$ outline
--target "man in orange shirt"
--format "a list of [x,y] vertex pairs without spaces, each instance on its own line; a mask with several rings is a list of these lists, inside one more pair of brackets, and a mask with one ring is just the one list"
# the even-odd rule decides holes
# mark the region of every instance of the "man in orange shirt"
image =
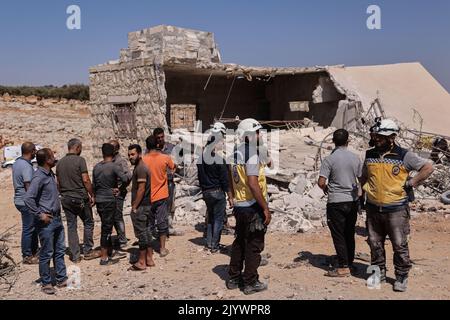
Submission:
[[160,256],[163,257],[167,256],[169,252],[165,247],[166,240],[169,233],[168,213],[169,213],[168,207],[169,195],[167,168],[174,172],[176,167],[170,156],[166,155],[161,152],[156,138],[152,135],[147,138],[146,145],[148,152],[143,158],[143,160],[149,170],[151,177],[151,210],[150,221],[152,228],[158,232],[160,241]]

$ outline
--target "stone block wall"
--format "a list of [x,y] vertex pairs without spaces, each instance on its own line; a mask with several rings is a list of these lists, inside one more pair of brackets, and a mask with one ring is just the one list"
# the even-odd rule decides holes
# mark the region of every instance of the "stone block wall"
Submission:
[[212,33],[208,32],[194,30],[162,25],[142,30],[129,33],[128,38],[128,49],[122,49],[121,56],[121,62],[145,58],[152,59],[155,64],[164,64],[170,62],[182,62],[186,63],[207,62],[221,63],[220,55]]
[[137,139],[133,139],[123,138],[119,139],[122,145],[122,152],[125,156],[127,146],[132,143],[139,143],[143,148],[145,145],[145,140],[151,133],[154,128],[159,127],[167,128],[166,117],[166,91],[164,86],[165,80],[165,76],[162,68],[154,65],[146,64],[145,61],[134,61],[127,63],[122,63],[115,65],[106,65],[91,69],[90,80],[90,108],[92,116],[92,129],[91,134],[93,141],[93,147],[96,158],[101,155],[100,149],[102,144],[118,136],[114,126],[114,105],[110,103],[109,98],[112,96],[120,96],[124,97],[137,96],[137,100],[133,105],[135,109],[137,133]]

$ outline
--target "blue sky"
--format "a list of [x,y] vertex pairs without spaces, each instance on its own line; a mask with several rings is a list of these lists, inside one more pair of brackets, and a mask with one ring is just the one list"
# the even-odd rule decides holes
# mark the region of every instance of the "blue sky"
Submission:
[[[88,83],[88,67],[118,58],[120,48],[127,47],[127,33],[160,24],[167,24],[214,32],[224,61],[247,65],[288,66],[305,66],[343,64],[348,65],[367,65],[420,61],[446,89],[450,92],[450,0],[421,1],[417,0],[296,0],[238,0],[186,0],[182,1],[160,0],[136,0],[118,1],[96,0],[58,0],[15,1],[2,1],[0,8],[0,85],[36,85],[76,83]],[[71,31],[66,28],[66,9],[71,3],[81,7],[82,30]],[[367,30],[367,7],[372,4],[380,5],[382,12],[382,30]]]

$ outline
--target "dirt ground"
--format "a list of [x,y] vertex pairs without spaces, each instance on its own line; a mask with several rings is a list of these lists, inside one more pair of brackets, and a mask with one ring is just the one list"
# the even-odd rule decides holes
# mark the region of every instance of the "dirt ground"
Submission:
[[[269,265],[259,268],[261,279],[269,284],[269,291],[247,297],[238,290],[228,291],[224,285],[229,257],[226,253],[211,255],[203,251],[202,232],[191,227],[179,227],[186,235],[171,238],[168,243],[168,247],[171,252],[166,258],[155,257],[157,266],[141,273],[128,270],[130,263],[124,259],[118,264],[108,267],[101,267],[98,260],[80,262],[82,290],[59,290],[56,296],[50,297],[41,293],[38,281],[38,266],[21,265],[19,279],[9,293],[0,292],[0,299],[65,299],[69,300],[88,299],[148,299],[152,300],[183,299],[276,299],[315,299],[324,300],[371,299],[375,300],[388,299],[450,299],[449,247],[450,239],[450,220],[444,216],[421,215],[412,221],[411,255],[414,265],[410,275],[410,285],[407,293],[395,293],[392,289],[393,277],[392,254],[391,245],[387,246],[389,284],[382,285],[381,290],[369,290],[366,286],[366,270],[368,263],[357,259],[358,275],[343,279],[333,279],[324,277],[330,258],[334,253],[331,238],[326,228],[306,234],[267,234],[265,252],[270,254]],[[11,252],[16,261],[20,261],[20,216],[14,207],[12,198],[13,192],[8,176],[3,172],[4,187],[0,193],[0,232],[15,226],[9,244]],[[359,221],[357,244],[357,253],[368,254],[369,250],[364,233],[363,222]],[[135,241],[129,217],[126,217],[128,237]],[[100,225],[97,221],[95,232],[95,244],[99,244]],[[223,236],[222,244],[229,246],[232,242],[233,236]],[[130,246],[128,252],[136,252],[137,248]],[[70,261],[66,258],[67,266],[72,265]],[[300,252],[302,259],[298,259]]]

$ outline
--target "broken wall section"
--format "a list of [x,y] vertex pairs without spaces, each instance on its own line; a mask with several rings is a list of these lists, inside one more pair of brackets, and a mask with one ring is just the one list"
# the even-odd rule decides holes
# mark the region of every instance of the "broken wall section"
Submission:
[[[277,75],[267,87],[266,93],[270,103],[270,120],[301,120],[305,118],[309,118],[325,127],[329,127],[334,119],[338,110],[339,101],[345,99],[345,95],[339,93],[325,72],[319,72],[315,73],[310,73],[290,75]],[[298,111],[292,108],[292,102],[301,102],[307,105],[307,110]],[[320,94],[316,92],[326,80],[329,84]]]

